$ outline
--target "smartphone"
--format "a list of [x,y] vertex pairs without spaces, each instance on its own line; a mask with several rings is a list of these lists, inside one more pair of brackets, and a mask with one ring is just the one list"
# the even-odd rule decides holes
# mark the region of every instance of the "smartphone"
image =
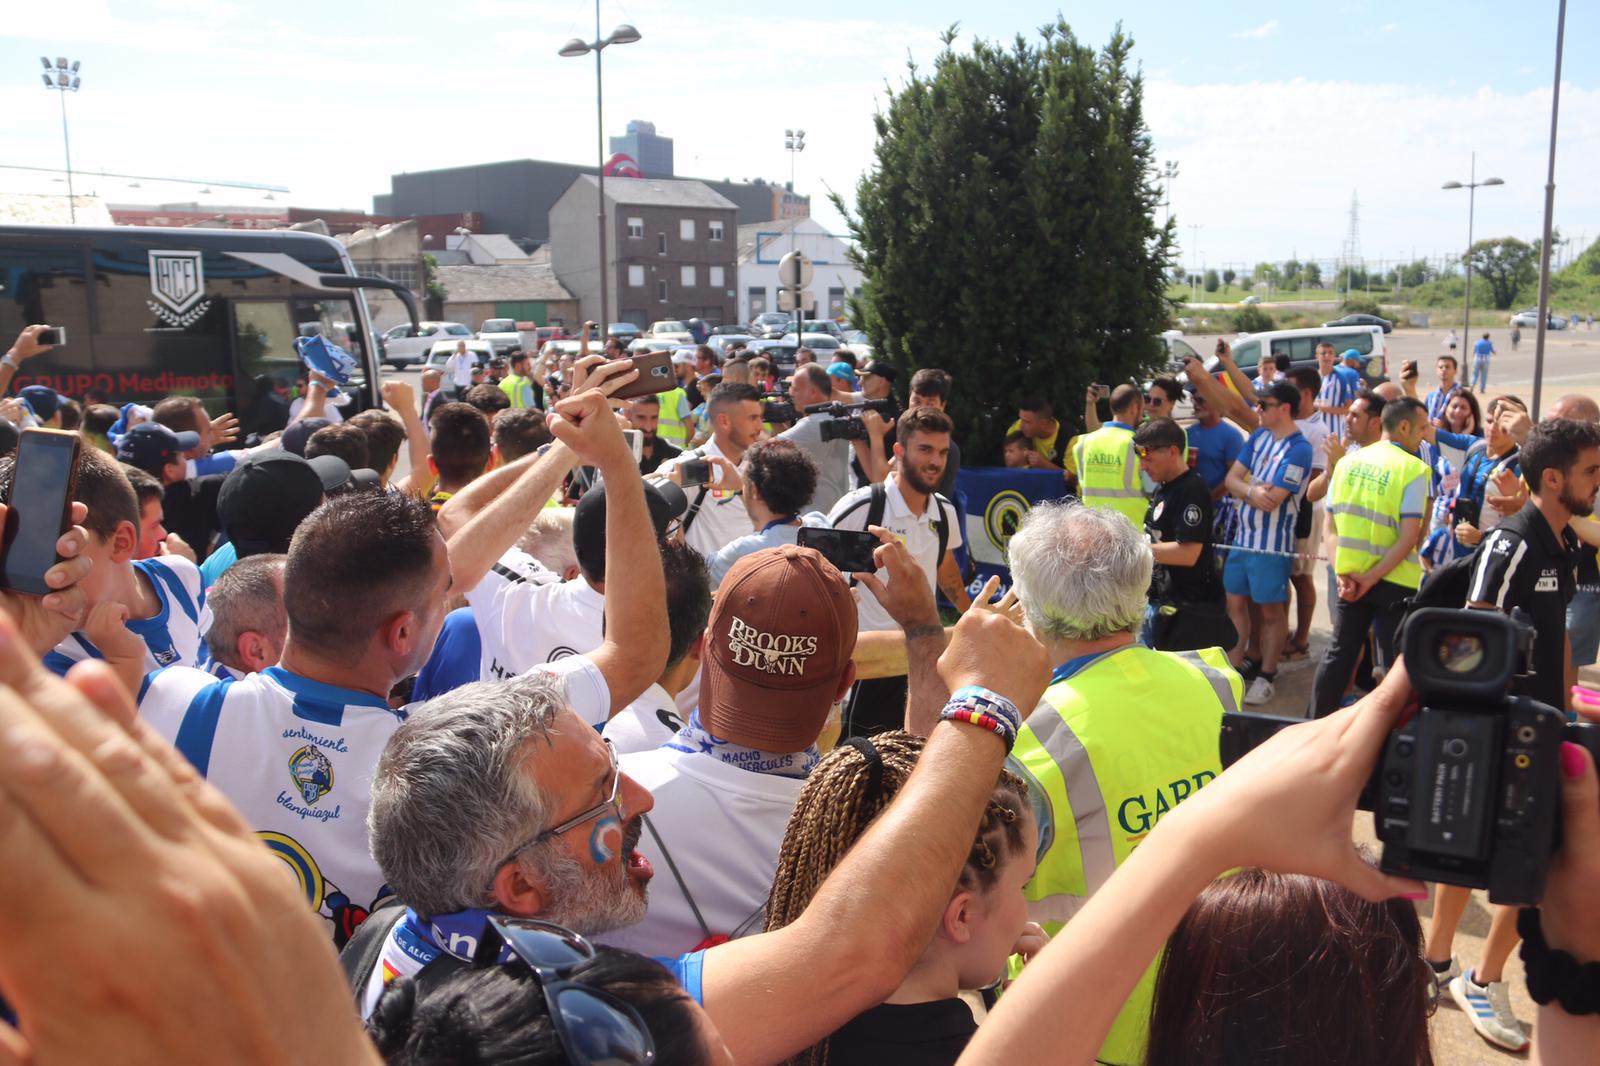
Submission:
[[1110,397],[1112,391],[1110,386],[1102,384],[1093,384],[1092,387],[1097,399],[1106,399]]
[[627,441],[636,462],[642,461],[642,445],[643,437],[641,431],[634,429],[624,429],[623,434]]
[[3,536],[0,546],[0,583],[9,590],[42,596],[54,590],[43,580],[46,572],[60,561],[55,543],[71,525],[71,506],[74,499],[81,439],[77,433],[45,429],[26,429],[20,435]]
[[1481,517],[1481,505],[1479,500],[1462,497],[1458,497],[1452,504],[1451,515],[1451,524],[1452,528],[1456,525],[1465,522],[1477,527]]
[[67,341],[67,331],[65,327],[53,326],[40,331],[36,336],[37,343],[55,346],[65,345]]
[[711,477],[712,467],[709,460],[687,460],[680,464],[681,479],[682,487],[688,487],[709,484]]
[[872,573],[877,569],[873,551],[881,544],[876,535],[863,531],[845,530],[822,527],[802,527],[797,534],[797,544],[817,551],[843,574]]
[[675,387],[676,379],[671,363],[671,353],[663,350],[634,356],[631,360],[639,375],[636,380],[612,393],[613,399],[628,399],[665,392]]
[[1418,364],[1416,360],[1406,360],[1402,366],[1402,378],[1410,378],[1418,375]]

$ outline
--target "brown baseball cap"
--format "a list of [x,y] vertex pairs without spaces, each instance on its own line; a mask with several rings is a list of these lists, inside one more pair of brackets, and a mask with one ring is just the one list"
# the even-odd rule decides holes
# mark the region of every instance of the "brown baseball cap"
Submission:
[[783,753],[799,752],[815,742],[827,719],[839,681],[853,656],[858,626],[856,602],[842,575],[814,549],[783,545],[748,555],[734,564],[719,587],[708,624],[699,710],[700,721],[713,735],[765,751]]

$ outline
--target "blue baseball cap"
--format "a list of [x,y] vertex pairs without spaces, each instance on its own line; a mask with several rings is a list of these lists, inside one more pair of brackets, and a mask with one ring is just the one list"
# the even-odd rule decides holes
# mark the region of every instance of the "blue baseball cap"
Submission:
[[192,431],[176,432],[156,422],[146,422],[135,426],[120,438],[116,446],[116,458],[160,478],[166,464],[182,461],[184,452],[199,447],[200,435]]
[[61,406],[63,397],[53,389],[42,385],[30,385],[19,390],[19,396],[28,407],[35,417],[42,421],[47,421],[55,415]]
[[1358,362],[1364,359],[1362,355],[1356,348],[1349,348],[1344,351],[1340,357],[1342,361],[1354,361]]
[[852,389],[856,388],[858,384],[854,371],[850,364],[843,361],[836,361],[828,366],[826,373],[830,376],[848,382]]

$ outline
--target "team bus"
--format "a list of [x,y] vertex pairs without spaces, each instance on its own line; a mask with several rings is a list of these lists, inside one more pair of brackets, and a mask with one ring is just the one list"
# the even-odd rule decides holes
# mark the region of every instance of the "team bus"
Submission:
[[114,403],[151,402],[172,393],[200,396],[213,414],[232,409],[249,425],[252,411],[281,397],[302,373],[293,341],[300,336],[318,332],[344,347],[357,359],[346,415],[377,404],[379,356],[362,288],[393,290],[416,323],[415,300],[403,286],[383,277],[358,276],[343,245],[329,237],[307,232],[191,229],[0,226],[0,335],[7,344],[26,324],[41,323],[66,329],[66,343],[23,364],[15,385],[44,384],[77,399],[92,391]]

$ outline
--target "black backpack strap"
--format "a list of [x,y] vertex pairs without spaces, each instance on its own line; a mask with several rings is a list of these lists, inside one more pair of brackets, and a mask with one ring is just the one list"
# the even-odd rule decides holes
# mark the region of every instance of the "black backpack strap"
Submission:
[[662,838],[647,815],[641,815],[642,821],[661,853],[675,881],[682,892],[701,931],[704,940],[710,940],[712,934],[688,886],[671,856]]
[[405,916],[405,908],[394,902],[370,915],[357,929],[340,953],[339,960],[354,993],[358,1009],[360,1009],[370,977],[380,960],[383,948],[394,928]]
[[[700,486],[699,491],[680,521],[680,530],[686,535],[703,506],[709,491],[709,483]],[[679,457],[680,461],[685,461],[703,458],[703,453],[699,448],[683,452]]]
[[867,527],[876,526],[882,526],[887,504],[887,489],[883,483],[872,484],[870,491],[870,500],[866,523]]
[[936,557],[936,569],[942,565],[948,545],[951,520],[947,515],[942,498],[937,493],[931,497],[938,515],[934,525],[938,536],[938,553]]

